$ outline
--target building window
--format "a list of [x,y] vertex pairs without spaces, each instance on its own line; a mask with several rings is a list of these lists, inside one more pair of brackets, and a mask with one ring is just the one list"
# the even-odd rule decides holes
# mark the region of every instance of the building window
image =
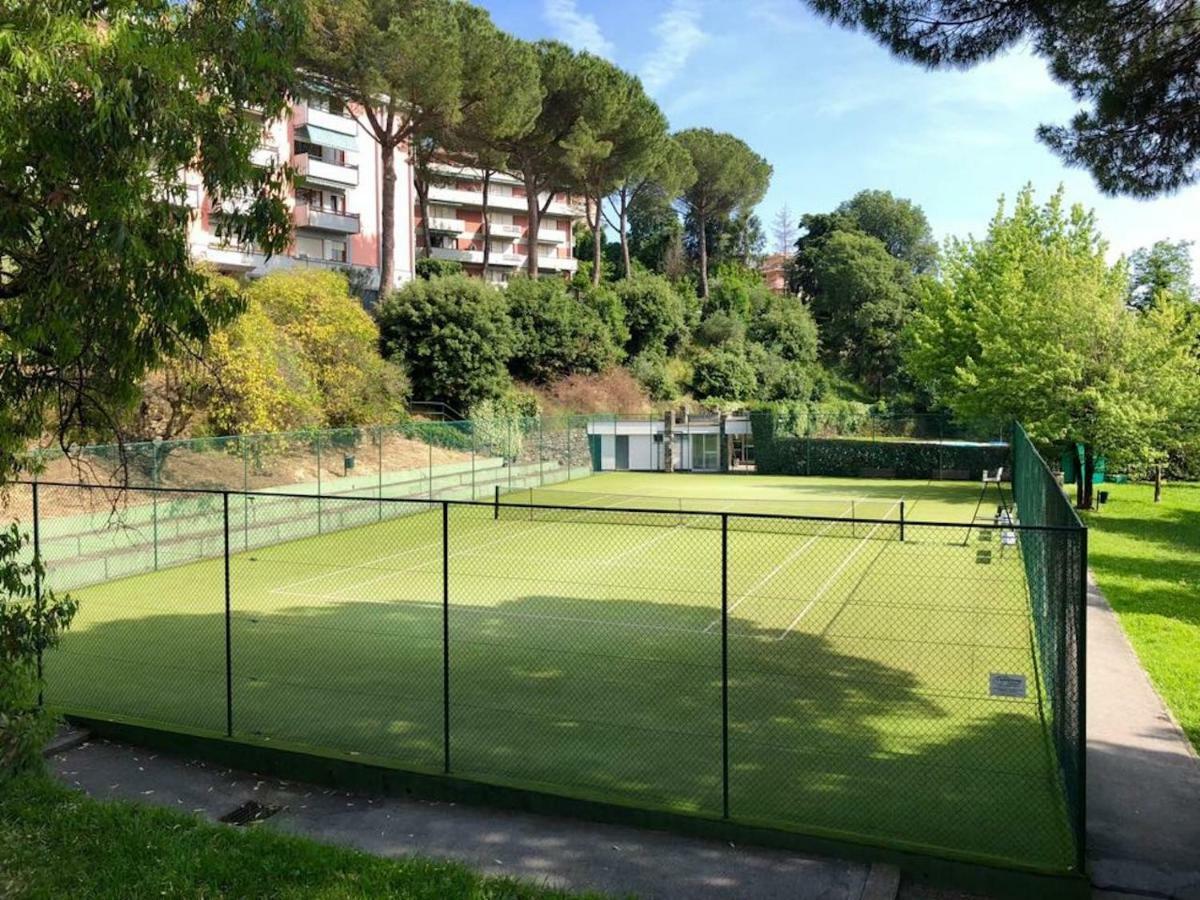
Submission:
[[346,151],[336,148],[326,147],[297,139],[294,143],[294,154],[307,154],[312,158],[338,165],[346,165]]
[[445,234],[431,234],[429,237],[431,247],[439,249],[457,249],[457,240],[453,235]]
[[344,263],[348,261],[347,250],[347,244],[343,241],[339,241],[331,240],[326,242],[326,259],[337,262]]

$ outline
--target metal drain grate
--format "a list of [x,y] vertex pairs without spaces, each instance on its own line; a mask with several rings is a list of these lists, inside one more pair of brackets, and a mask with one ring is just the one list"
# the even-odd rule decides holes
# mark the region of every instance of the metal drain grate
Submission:
[[281,811],[282,807],[261,804],[255,801],[249,801],[220,817],[219,821],[236,826],[247,826],[266,819]]

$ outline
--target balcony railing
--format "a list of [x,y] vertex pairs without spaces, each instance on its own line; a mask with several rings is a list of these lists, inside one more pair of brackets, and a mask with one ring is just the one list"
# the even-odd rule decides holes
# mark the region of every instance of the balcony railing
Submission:
[[463,233],[467,227],[465,221],[455,218],[429,217],[427,227],[430,233],[452,234],[457,235]]
[[192,258],[209,262],[222,271],[249,271],[262,265],[265,261],[265,255],[252,246],[238,246],[215,241],[207,244],[192,244]]
[[296,227],[319,229],[346,234],[357,234],[360,230],[360,216],[356,213],[349,213],[317,206],[302,202],[297,202],[293,214],[293,220]]
[[359,175],[357,166],[343,163],[336,163],[312,156],[306,153],[294,155],[293,162],[298,174],[310,182],[326,183],[341,186],[349,186],[353,187],[358,185]]
[[520,237],[524,234],[525,228],[520,226],[509,223],[496,223],[494,222],[490,224],[490,234],[494,237]]
[[293,109],[293,122],[296,127],[308,125],[351,136],[356,136],[358,131],[357,122],[352,118],[313,107],[307,104],[302,103],[296,105]]
[[[431,186],[429,196],[431,202],[474,208],[482,208],[482,191],[438,186]],[[525,197],[506,196],[489,193],[489,209],[527,213],[527,203]],[[580,216],[580,211],[569,204],[553,201],[546,212],[551,215]]]
[[263,144],[251,152],[251,161],[253,165],[265,167],[276,165],[280,158],[279,147],[272,144]]

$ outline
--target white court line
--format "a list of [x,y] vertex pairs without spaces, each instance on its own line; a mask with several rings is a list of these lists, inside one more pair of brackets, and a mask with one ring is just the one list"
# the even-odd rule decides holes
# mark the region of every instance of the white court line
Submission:
[[[866,546],[871,536],[884,522],[876,523],[858,545],[826,580],[816,593],[782,633],[773,640],[779,641],[784,639],[830,588],[841,573]],[[885,514],[884,518],[892,512],[901,501],[897,501]]]
[[[815,535],[810,536],[808,540],[790,553],[778,564],[743,593],[726,611],[727,616],[752,594],[763,587],[778,575],[780,571],[809,549],[836,521],[830,521]],[[710,630],[721,623],[722,619],[718,618],[705,627],[705,632]],[[851,512],[852,508],[847,510],[837,517],[837,520],[844,520],[847,512]]]
[[[441,539],[398,553],[379,557],[355,566],[345,567],[287,584],[274,589],[269,593],[273,595],[316,598],[331,600],[341,599],[338,595],[350,590],[363,587],[385,579],[419,570],[426,563],[406,569],[392,570],[370,578],[342,585],[331,593],[323,593],[295,592],[292,588],[317,580],[373,567],[383,562],[411,555],[420,551],[442,546]],[[493,540],[475,544],[450,554],[450,558],[471,555],[474,550],[503,543],[562,522],[552,521],[538,524],[509,534]]]

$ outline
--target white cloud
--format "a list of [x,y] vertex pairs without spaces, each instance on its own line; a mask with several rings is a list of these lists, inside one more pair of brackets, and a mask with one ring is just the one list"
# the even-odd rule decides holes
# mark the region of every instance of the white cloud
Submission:
[[575,0],[543,0],[543,14],[554,30],[555,36],[576,49],[586,50],[598,55],[611,58],[615,49],[613,43],[605,37],[593,15],[581,12]]
[[641,70],[641,77],[648,91],[653,93],[661,89],[674,79],[685,66],[692,55],[710,39],[700,26],[701,11],[696,0],[672,0],[670,6],[659,18],[653,29],[658,42]]

